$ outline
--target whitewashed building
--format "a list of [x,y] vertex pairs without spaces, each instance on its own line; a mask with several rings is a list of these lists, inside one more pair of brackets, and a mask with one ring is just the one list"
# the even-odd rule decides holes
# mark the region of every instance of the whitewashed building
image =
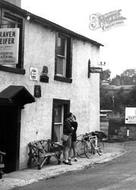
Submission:
[[6,161],[6,172],[13,171],[27,167],[28,153],[28,143],[35,140],[50,138],[56,141],[60,141],[63,130],[63,123],[66,112],[71,111],[76,115],[79,126],[78,127],[78,134],[100,129],[99,115],[100,111],[99,92],[99,72],[92,71],[89,64],[96,66],[99,61],[99,53],[101,44],[88,38],[78,34],[63,27],[28,12],[8,2],[0,0],[0,84],[0,119],[1,123],[0,132],[0,149],[7,152]]

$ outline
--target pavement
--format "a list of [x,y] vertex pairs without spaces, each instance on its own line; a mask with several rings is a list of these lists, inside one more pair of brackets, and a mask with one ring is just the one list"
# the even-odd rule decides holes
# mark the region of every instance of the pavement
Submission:
[[124,154],[126,151],[123,143],[105,143],[105,144],[102,156],[97,155],[97,154],[92,156],[90,159],[86,158],[78,158],[78,160],[79,161],[75,162],[73,160],[72,165],[67,165],[63,164],[57,165],[56,163],[52,163],[48,165],[45,165],[41,170],[37,170],[37,168],[31,169],[26,169],[13,172],[6,174],[4,174],[2,179],[0,179],[0,190],[9,190],[14,188],[23,186],[36,182],[40,181],[39,180],[52,178],[59,175],[63,174],[67,172],[73,172],[71,171],[81,170],[87,167],[91,167],[95,165],[95,164],[99,164],[107,162]]

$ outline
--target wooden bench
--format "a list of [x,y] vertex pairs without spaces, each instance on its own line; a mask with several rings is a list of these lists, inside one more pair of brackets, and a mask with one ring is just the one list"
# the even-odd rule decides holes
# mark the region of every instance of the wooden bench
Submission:
[[28,152],[29,157],[28,162],[28,167],[30,168],[34,167],[38,167],[38,169],[40,169],[42,168],[44,164],[48,164],[50,160],[51,157],[55,157],[57,160],[59,165],[61,162],[60,158],[63,150],[63,145],[59,144],[61,143],[53,142],[52,140],[48,139],[49,140],[40,140],[32,142],[31,141],[28,145],[29,149],[29,154]]
[[0,151],[0,180],[2,178],[3,170],[5,166],[4,163],[4,156],[7,154],[4,152]]

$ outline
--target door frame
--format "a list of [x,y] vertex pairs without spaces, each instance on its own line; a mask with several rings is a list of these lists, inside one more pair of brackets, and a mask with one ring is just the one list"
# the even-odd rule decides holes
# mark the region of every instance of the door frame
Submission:
[[16,170],[19,170],[19,166],[20,162],[19,164],[20,157],[20,153],[19,155],[20,151],[20,137],[21,133],[20,135],[21,129],[21,110],[24,108],[19,106],[16,108],[18,109],[17,112],[18,113],[17,118],[17,145],[16,160]]
[[64,110],[63,121],[63,123],[66,117],[66,112],[67,114],[70,110],[70,100],[60,99],[53,99],[52,110],[52,124],[51,137],[52,141],[54,138],[53,134],[54,136],[54,105],[63,105],[64,106]]

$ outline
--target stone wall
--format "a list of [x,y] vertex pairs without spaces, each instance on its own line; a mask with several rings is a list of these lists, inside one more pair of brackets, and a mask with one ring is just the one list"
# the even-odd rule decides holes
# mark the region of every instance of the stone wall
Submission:
[[114,120],[113,119],[109,121],[109,139],[111,140],[115,139],[113,140],[120,140],[118,141],[125,140],[136,140],[136,125],[132,124],[129,125],[124,123],[124,120],[126,119],[118,120],[120,119],[116,120],[118,119]]

